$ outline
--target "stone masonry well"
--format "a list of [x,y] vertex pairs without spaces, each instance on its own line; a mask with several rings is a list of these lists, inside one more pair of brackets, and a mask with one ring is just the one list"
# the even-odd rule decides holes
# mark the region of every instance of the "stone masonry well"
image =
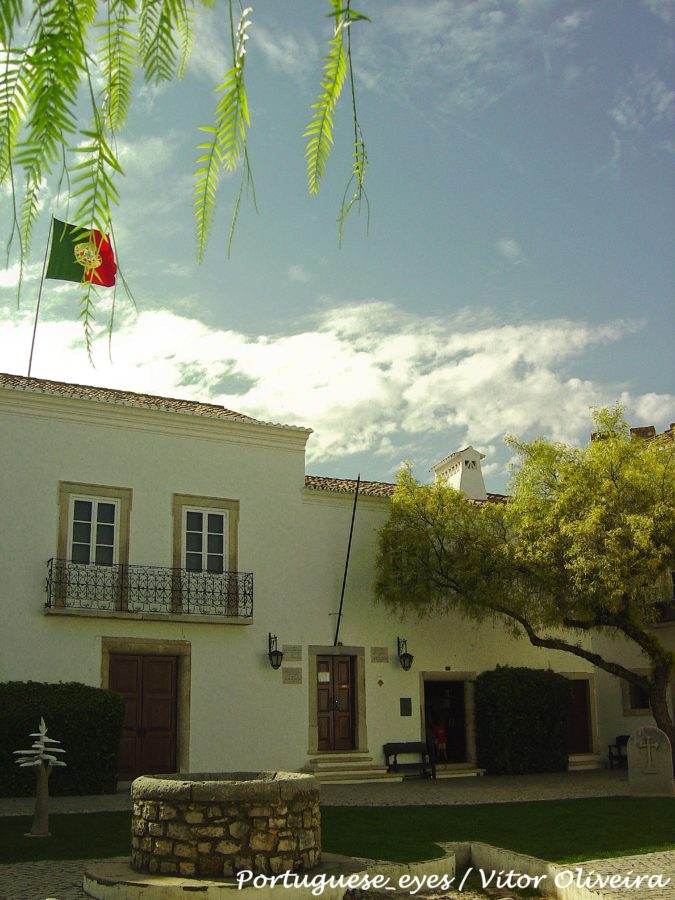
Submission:
[[258,874],[275,874],[289,870],[311,869],[321,861],[319,786],[313,776],[286,772],[266,773],[233,773],[145,776],[136,779],[132,785],[133,812],[132,827],[132,866],[136,871],[199,878],[224,878],[243,870],[251,870]]

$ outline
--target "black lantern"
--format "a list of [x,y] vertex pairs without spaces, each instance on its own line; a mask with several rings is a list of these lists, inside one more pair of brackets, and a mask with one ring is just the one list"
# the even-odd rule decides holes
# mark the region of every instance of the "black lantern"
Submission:
[[268,651],[269,660],[273,669],[277,670],[281,666],[284,654],[277,646],[277,636],[269,632]]
[[410,671],[414,658],[412,654],[407,651],[407,639],[397,638],[398,646],[398,654],[400,665],[404,671]]

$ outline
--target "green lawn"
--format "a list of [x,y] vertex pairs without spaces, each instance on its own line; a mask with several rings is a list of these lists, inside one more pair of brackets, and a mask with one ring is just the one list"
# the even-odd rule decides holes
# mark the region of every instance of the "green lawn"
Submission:
[[397,861],[423,860],[443,855],[434,842],[475,840],[511,849],[551,861],[569,862],[675,849],[675,798],[608,798],[544,801],[462,806],[380,807],[322,807],[323,846],[325,850],[344,854]]
[[[607,798],[464,806],[366,807],[322,807],[323,848],[326,852],[397,861],[422,860],[442,856],[436,841],[479,840],[553,861],[575,862],[587,859],[629,855],[659,850],[675,850],[675,799],[649,798]],[[99,858],[130,855],[130,812],[50,815],[51,838],[24,838],[24,834],[30,827],[31,817],[0,817],[0,863],[53,859]]]

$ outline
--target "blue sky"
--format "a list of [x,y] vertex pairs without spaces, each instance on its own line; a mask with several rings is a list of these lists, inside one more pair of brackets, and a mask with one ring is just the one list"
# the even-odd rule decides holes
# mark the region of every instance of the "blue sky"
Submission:
[[[673,84],[674,0],[363,0],[356,6],[373,20],[352,29],[359,112],[370,160],[367,183],[372,220],[352,214],[339,249],[335,219],[350,167],[352,130],[346,96],[337,114],[335,152],[318,198],[306,195],[303,135],[320,80],[330,5],[313,0],[261,0],[254,5],[246,65],[251,121],[249,149],[260,212],[245,202],[229,260],[225,251],[230,209],[239,179],[222,182],[221,204],[205,263],[196,267],[191,185],[200,126],[211,122],[215,97],[211,89],[228,66],[225,6],[201,12],[192,59],[184,82],[158,89],[139,85],[133,115],[118,142],[126,175],[114,224],[120,262],[139,305],[136,313],[119,293],[110,361],[103,301],[93,369],[87,361],[77,320],[77,287],[46,282],[33,375],[217,402],[264,419],[310,426],[308,472],[390,480],[403,459],[410,459],[422,480],[433,463],[469,442],[483,451],[488,490],[505,488],[509,459],[504,434],[584,442],[590,430],[589,407],[622,401],[631,423],[665,427],[675,419],[673,351],[675,92]],[[47,222],[35,232],[34,258],[18,311],[11,267],[0,272],[0,369],[25,374]],[[46,187],[43,210],[64,217],[66,210]]]

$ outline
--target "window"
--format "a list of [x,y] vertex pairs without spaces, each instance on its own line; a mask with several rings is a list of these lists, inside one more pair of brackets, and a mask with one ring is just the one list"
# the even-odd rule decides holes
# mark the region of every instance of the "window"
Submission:
[[235,500],[189,495],[173,495],[173,563],[175,571],[173,597],[173,612],[199,611],[205,615],[240,615],[240,591],[237,554],[237,533],[239,510],[239,502]]
[[[646,690],[637,685],[629,683],[622,679],[621,682],[623,713],[625,717],[638,716],[647,716],[651,714],[648,694]],[[645,669],[633,670],[638,674],[646,676],[649,675],[649,670]]]
[[239,511],[239,501],[201,496],[174,494],[173,499],[173,564],[175,568],[196,572],[206,572],[218,574],[237,571],[237,534]]
[[632,684],[628,684],[629,706],[630,710],[649,710],[650,706],[648,692],[642,687]]
[[100,485],[69,482],[61,482],[59,486],[59,530],[56,555],[60,559],[77,563],[110,566],[117,564],[129,564],[129,527],[132,493],[131,489]]
[[77,608],[106,610],[127,609],[127,590],[120,576],[119,566],[129,564],[129,531],[132,491],[127,488],[69,482],[60,482],[59,487],[59,521],[56,553],[50,569],[53,605]]
[[212,573],[222,573],[227,570],[227,511],[214,511],[184,507],[184,552],[183,567],[190,571],[204,571]]
[[111,499],[86,498],[73,495],[71,499],[69,520],[70,526],[68,559],[73,562],[86,564],[91,563],[110,566],[117,562],[117,530],[119,501]]

